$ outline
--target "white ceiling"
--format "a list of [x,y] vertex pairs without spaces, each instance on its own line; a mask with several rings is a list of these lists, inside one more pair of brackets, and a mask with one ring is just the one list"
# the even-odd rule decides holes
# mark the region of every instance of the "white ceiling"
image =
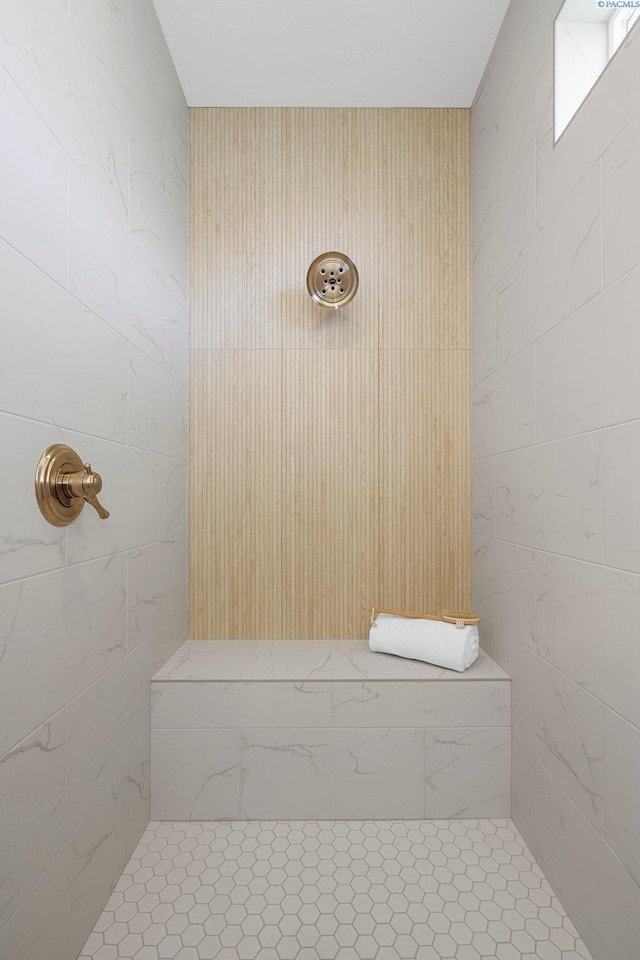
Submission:
[[153,0],[189,106],[261,106],[470,107],[510,0],[289,0]]

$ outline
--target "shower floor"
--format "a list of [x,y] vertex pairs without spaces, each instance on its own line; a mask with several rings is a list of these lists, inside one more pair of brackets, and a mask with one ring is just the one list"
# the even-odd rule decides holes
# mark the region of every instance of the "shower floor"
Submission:
[[590,955],[512,822],[507,820],[428,821],[151,822],[80,955],[81,960],[254,960],[440,960],[445,957],[460,960],[591,960]]

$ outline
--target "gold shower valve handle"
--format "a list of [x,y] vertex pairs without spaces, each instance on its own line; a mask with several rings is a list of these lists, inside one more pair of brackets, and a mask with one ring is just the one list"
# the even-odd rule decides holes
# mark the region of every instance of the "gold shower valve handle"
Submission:
[[58,481],[62,486],[68,498],[82,498],[88,503],[95,508],[101,519],[107,519],[110,514],[99,502],[96,498],[102,489],[102,477],[93,471],[90,463],[84,463],[83,470],[63,475]]
[[102,520],[109,518],[110,514],[100,503],[96,498],[87,498],[87,502],[94,507],[99,516]]
[[89,463],[84,464],[75,451],[63,444],[54,444],[44,452],[37,467],[35,485],[37,502],[44,517],[51,523],[57,526],[64,526],[73,521],[83,509],[85,502],[90,504],[96,511],[101,519],[107,519],[110,514],[100,503],[97,498],[102,489],[102,479],[99,474],[94,472]]

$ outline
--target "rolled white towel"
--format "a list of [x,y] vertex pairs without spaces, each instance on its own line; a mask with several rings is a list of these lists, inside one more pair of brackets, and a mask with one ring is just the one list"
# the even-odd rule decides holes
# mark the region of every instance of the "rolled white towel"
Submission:
[[375,652],[381,652],[434,664],[441,667],[462,672],[474,663],[479,653],[479,640],[477,625],[468,625],[458,628],[455,624],[439,621],[405,617],[389,614],[379,613],[369,632],[369,648]]

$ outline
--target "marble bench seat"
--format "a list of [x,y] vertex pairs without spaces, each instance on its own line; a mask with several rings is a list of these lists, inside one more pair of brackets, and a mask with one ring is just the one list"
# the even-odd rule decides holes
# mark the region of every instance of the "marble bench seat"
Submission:
[[177,820],[258,819],[356,819],[502,817],[510,816],[510,679],[485,653],[463,674],[370,651],[366,641],[187,641],[152,679],[151,818]]

